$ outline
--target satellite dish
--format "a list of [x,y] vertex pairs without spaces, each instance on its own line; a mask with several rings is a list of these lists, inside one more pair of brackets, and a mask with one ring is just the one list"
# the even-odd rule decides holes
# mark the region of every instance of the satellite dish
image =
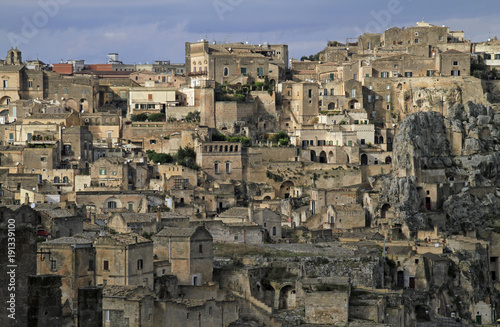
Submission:
[[32,209],[35,208],[36,204],[35,206],[35,203],[32,203],[30,206]]

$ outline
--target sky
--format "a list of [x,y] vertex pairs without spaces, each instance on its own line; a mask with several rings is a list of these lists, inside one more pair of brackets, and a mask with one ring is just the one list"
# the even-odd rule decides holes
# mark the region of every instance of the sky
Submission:
[[451,30],[463,30],[467,39],[477,42],[500,35],[500,0],[467,1],[459,0],[343,0],[157,0],[0,0],[0,11],[2,15],[0,22],[0,58],[4,58],[11,47],[16,46],[22,51],[24,60],[37,58],[47,63],[57,63],[72,59],[83,59],[87,63],[106,63],[108,52],[117,52],[124,63],[151,63],[157,60],[169,60],[173,63],[184,62],[185,42],[196,42],[203,39],[213,42],[236,42],[288,44],[291,59],[314,54],[325,48],[327,41],[334,40],[345,42],[347,38],[355,38],[366,32],[379,33],[390,27],[415,26],[417,21],[424,20],[432,24],[449,26]]

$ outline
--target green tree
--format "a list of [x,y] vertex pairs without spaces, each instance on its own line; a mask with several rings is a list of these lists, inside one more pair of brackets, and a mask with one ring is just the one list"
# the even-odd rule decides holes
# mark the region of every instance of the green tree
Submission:
[[135,115],[131,115],[131,120],[134,122],[143,122],[147,120],[148,119],[148,115],[145,113],[140,113],[142,114]]
[[160,122],[165,121],[165,114],[159,113],[153,113],[147,117],[147,121],[148,120],[152,122]]

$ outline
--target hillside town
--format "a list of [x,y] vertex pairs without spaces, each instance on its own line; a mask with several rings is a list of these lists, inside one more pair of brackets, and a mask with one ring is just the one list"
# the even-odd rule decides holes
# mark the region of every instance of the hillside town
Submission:
[[353,39],[327,42],[319,53],[291,59],[287,44],[218,43],[203,39],[185,43],[185,62],[177,63],[161,60],[146,64],[125,64],[117,53],[108,53],[108,63],[87,64],[82,58],[47,64],[40,59],[24,61],[21,49],[11,48],[0,62],[0,242],[2,251],[0,302],[7,304],[0,314],[0,326],[106,327],[231,326],[376,326],[407,327],[494,325],[500,317],[500,41],[495,37],[475,44],[463,32],[421,21],[410,27],[393,27],[381,33],[366,33]]

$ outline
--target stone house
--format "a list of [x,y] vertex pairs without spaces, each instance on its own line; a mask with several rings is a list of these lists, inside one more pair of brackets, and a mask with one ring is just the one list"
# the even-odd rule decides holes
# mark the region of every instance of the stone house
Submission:
[[236,180],[241,180],[243,175],[243,168],[242,159],[244,150],[242,144],[237,142],[201,142],[196,151],[196,162],[209,177],[218,180],[227,180],[231,179]]
[[120,140],[121,136],[122,119],[120,113],[109,112],[86,113],[82,113],[81,116],[82,123],[84,126],[88,126],[88,130],[92,133],[95,142],[100,143],[116,143]]
[[171,270],[172,274],[177,276],[180,285],[187,285],[200,286],[212,282],[213,250],[213,239],[211,235],[204,226],[185,228],[167,227],[162,230],[152,237],[154,244],[154,252],[158,259],[168,259],[171,263]]
[[153,292],[147,288],[140,286],[112,285],[106,285],[103,289],[102,308],[103,312],[102,319],[102,327],[118,327],[122,326],[137,327],[150,327],[157,326],[154,324],[155,318],[155,312],[154,307],[155,297]]
[[154,191],[148,191],[144,190],[140,191],[116,191],[103,190],[99,191],[79,191],[75,192],[75,200],[78,205],[83,205],[91,209],[91,211],[99,214],[104,213],[109,213],[129,211],[140,212],[148,212],[164,204],[165,200],[162,195]]
[[126,159],[118,158],[103,157],[92,163],[90,169],[91,187],[96,189],[109,190],[129,190],[129,185],[133,183],[129,178],[129,165]]
[[100,236],[94,242],[94,246],[97,254],[96,271],[96,284],[111,285],[127,285],[144,286],[152,289],[154,281],[153,256],[153,242],[137,234],[131,233],[127,234],[107,234]]
[[66,167],[76,168],[78,169],[89,168],[89,164],[93,162],[93,135],[89,130],[88,126],[71,126],[73,127],[68,127],[62,130],[62,142],[61,151],[62,153],[61,158],[62,164]]
[[62,305],[70,308],[73,316],[73,320],[77,321],[78,290],[80,287],[95,286],[95,271],[96,255],[93,246],[93,239],[82,235],[76,235],[71,237],[62,237],[57,239],[39,243],[37,245],[37,275],[57,274],[61,276],[61,281]]
[[145,87],[130,87],[128,105],[129,109],[127,116],[129,119],[132,114],[137,115],[143,113],[145,113],[149,115],[155,113],[165,113],[168,106],[181,106],[185,105],[185,100],[180,92],[175,89],[176,88],[160,86],[156,86],[154,81],[147,81]]
[[136,233],[142,235],[144,232],[149,233],[156,233],[161,223],[158,219],[158,213],[139,213],[124,212],[120,213],[116,213],[108,219],[108,227],[114,230],[119,233]]
[[200,41],[202,42],[192,43],[186,42],[186,71],[188,75],[193,77],[202,76],[209,80],[214,81],[219,84],[245,84],[251,81],[263,81],[266,75],[272,83],[277,83],[284,80],[288,65],[288,45],[272,45],[268,44],[258,45],[254,45],[239,43],[211,44],[207,41]]

